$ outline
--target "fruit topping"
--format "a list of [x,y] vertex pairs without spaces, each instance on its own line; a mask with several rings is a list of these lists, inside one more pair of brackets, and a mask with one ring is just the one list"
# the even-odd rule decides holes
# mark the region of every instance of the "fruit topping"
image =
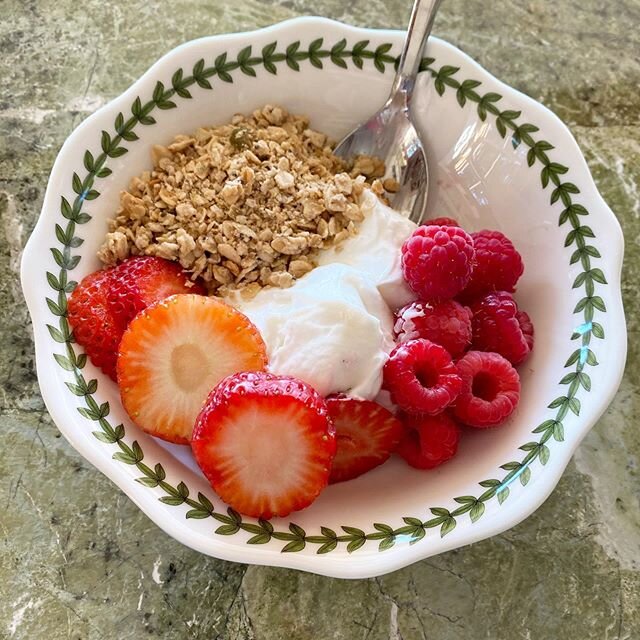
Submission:
[[445,226],[420,226],[402,246],[402,268],[404,277],[408,285],[422,300],[434,301],[453,298],[466,287],[470,280],[475,260],[475,250],[471,236],[459,227]]
[[260,518],[283,516],[310,505],[327,484],[336,448],[335,431],[324,400],[310,385],[294,378],[261,372],[230,375],[211,392],[197,419],[193,434],[192,447],[197,462],[221,499],[241,513]]
[[472,304],[473,318],[472,322],[473,332],[472,345],[475,350],[496,352],[503,356],[514,365],[522,363],[527,357],[533,347],[533,326],[527,314],[519,310],[517,305],[511,294],[505,292],[489,293],[479,300]]
[[327,406],[336,431],[337,443],[337,451],[331,471],[330,482],[335,483],[354,478],[384,463],[395,449],[403,434],[402,423],[389,411],[373,401],[362,400],[341,396],[327,398]]
[[146,432],[172,442],[188,444],[195,419],[211,389],[226,376],[238,372],[264,369],[267,362],[266,349],[258,330],[243,314],[219,300],[193,294],[177,294],[150,306],[135,317],[124,334],[120,346],[117,370],[123,406],[134,422]]
[[460,225],[455,219],[448,217],[438,217],[436,218],[428,219],[422,224],[425,226],[447,226],[460,227]]
[[455,365],[446,349],[426,339],[416,339],[400,344],[392,351],[383,371],[385,388],[390,391],[393,402],[408,413],[433,415],[442,411],[455,400],[462,387],[462,381]]
[[404,342],[412,339],[425,338],[445,348],[454,358],[461,356],[471,343],[471,311],[466,307],[455,301],[451,300],[432,305],[424,302],[414,302],[404,307],[397,313],[395,322],[394,333],[398,342]]
[[430,469],[438,466],[452,458],[457,452],[460,435],[460,429],[455,420],[446,413],[442,413],[436,416],[418,416],[402,415],[402,421],[405,427],[405,433],[396,451],[410,466],[420,469]]
[[518,281],[524,270],[524,265],[520,255],[511,242],[505,235],[498,231],[483,230],[472,234],[476,255],[476,262],[470,281],[462,295],[464,300],[470,300],[485,293],[495,291],[502,291],[513,292]]
[[112,312],[126,327],[133,318],[142,310],[148,306],[171,295],[183,293],[188,293],[206,295],[206,290],[199,282],[190,283],[189,278],[178,263],[169,261],[162,258],[149,256],[136,256],[128,259],[113,268],[111,272],[111,290],[109,296],[109,306]]
[[123,333],[136,314],[151,304],[176,293],[205,293],[205,289],[198,282],[187,286],[188,279],[178,264],[156,257],[135,257],[126,260],[117,266],[89,274],[75,288],[68,301],[68,318],[76,340],[84,349],[91,361],[115,381],[117,352]]
[[470,351],[456,364],[462,380],[462,389],[454,405],[454,413],[458,419],[469,426],[481,428],[495,426],[507,419],[518,405],[520,394],[520,382],[519,375],[508,360],[496,353],[488,352]]
[[76,287],[69,298],[67,306],[67,316],[75,339],[84,349],[92,363],[115,381],[116,377],[116,367],[117,351],[125,326],[114,316],[109,307],[109,297],[111,285],[111,270],[100,270],[86,276]]

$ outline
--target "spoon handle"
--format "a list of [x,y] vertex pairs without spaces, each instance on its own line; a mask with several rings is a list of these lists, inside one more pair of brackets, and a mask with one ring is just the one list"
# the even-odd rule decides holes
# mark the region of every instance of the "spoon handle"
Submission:
[[423,50],[432,28],[434,19],[440,4],[442,0],[415,0],[413,6],[405,42],[392,88],[391,93],[392,98],[398,94],[402,95],[407,105],[409,101],[415,84],[415,79],[418,73]]

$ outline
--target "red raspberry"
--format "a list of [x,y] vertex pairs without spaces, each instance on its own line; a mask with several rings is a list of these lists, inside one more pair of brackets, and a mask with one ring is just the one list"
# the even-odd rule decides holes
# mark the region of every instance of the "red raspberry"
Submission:
[[488,294],[471,305],[473,316],[472,324],[473,330],[472,346],[475,350],[494,352],[498,353],[515,365],[522,363],[529,354],[533,346],[533,326],[527,314],[518,310],[517,303],[507,291]]
[[399,455],[411,466],[420,469],[430,469],[436,467],[452,458],[457,452],[460,435],[460,429],[457,423],[446,413],[442,413],[436,416],[416,416],[402,415],[402,421],[405,426],[405,433],[396,450]]
[[422,225],[429,226],[445,226],[460,227],[460,225],[455,219],[447,217],[438,217],[432,219],[426,220]]
[[476,255],[476,262],[471,279],[463,293],[463,299],[470,300],[489,291],[514,291],[517,282],[524,270],[524,265],[521,257],[510,240],[505,235],[498,231],[483,230],[472,234]]
[[462,355],[471,342],[471,322],[472,314],[469,308],[463,306],[457,302],[450,300],[432,306],[427,303],[415,302],[404,307],[398,312],[394,330],[397,341],[402,342],[418,338],[424,338],[442,346],[455,358]]
[[520,381],[518,373],[508,361],[497,353],[470,351],[457,362],[458,371],[463,381],[463,386],[454,406],[454,412],[457,418],[469,426],[481,428],[496,426],[505,420],[515,409],[519,401],[520,393]]
[[534,342],[534,329],[533,324],[529,316],[526,312],[522,311],[518,311],[516,315],[521,330],[524,336],[526,342],[529,348],[529,352],[533,350]]
[[455,400],[461,388],[462,381],[449,353],[442,347],[424,339],[416,339],[402,343],[393,350],[383,370],[385,388],[390,391],[392,401],[407,413],[433,415],[440,412]]
[[470,280],[475,258],[475,251],[472,238],[462,229],[449,226],[422,226],[417,228],[402,247],[402,267],[404,278],[413,291],[424,300],[439,300],[453,298],[465,288]]

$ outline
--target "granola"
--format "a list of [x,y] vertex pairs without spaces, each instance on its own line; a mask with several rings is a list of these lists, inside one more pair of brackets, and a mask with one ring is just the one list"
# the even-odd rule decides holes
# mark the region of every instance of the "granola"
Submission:
[[[317,251],[339,244],[357,232],[357,226],[364,216],[359,203],[368,178],[382,177],[385,168],[376,159],[360,157],[351,168],[333,154],[331,145],[325,134],[310,129],[308,118],[290,114],[281,107],[268,105],[249,116],[235,115],[230,124],[209,128],[200,128],[192,136],[178,135],[169,146],[154,146],[152,150],[154,169],[132,179],[128,191],[122,192],[116,218],[109,221],[109,232],[97,255],[105,265],[112,265],[132,255],[153,255],[179,262],[194,280],[201,276],[212,293],[223,296],[235,289],[250,297],[265,286],[287,287],[314,268]],[[380,196],[385,189],[377,179],[371,187]]]

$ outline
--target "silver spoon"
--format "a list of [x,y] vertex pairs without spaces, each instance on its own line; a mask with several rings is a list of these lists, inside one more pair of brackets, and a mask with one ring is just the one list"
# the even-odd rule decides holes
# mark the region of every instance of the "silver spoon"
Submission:
[[366,122],[357,127],[338,144],[334,153],[347,160],[359,155],[374,156],[384,160],[386,169],[385,177],[392,178],[399,183],[398,191],[389,195],[391,206],[418,224],[425,218],[429,178],[427,160],[423,144],[411,118],[410,103],[424,48],[441,0],[415,0],[412,10],[407,35],[397,71],[388,100],[382,108]]

